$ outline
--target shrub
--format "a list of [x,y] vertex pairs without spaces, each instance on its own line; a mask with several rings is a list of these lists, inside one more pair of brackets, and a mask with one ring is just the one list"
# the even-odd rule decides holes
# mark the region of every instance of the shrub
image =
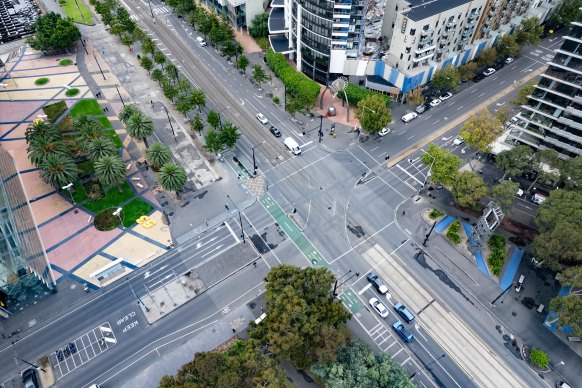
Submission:
[[64,59],[59,62],[60,67],[61,66],[67,66],[72,64],[74,62],[70,59]]
[[94,225],[97,230],[104,231],[108,231],[112,230],[118,226],[120,222],[119,217],[113,215],[116,209],[115,207],[110,207],[112,208],[107,208],[103,210],[96,215],[94,219]]
[[46,114],[49,121],[53,123],[68,109],[67,105],[65,101],[59,101],[59,102],[44,106],[42,109],[43,109],[44,114]]
[[40,78],[35,81],[35,85],[41,86],[47,84],[49,82],[49,78],[43,77],[44,78]]
[[378,93],[372,91],[351,83],[349,83],[345,91],[347,96],[348,102],[355,105],[360,101],[371,95],[378,95],[382,97],[386,102],[387,105],[390,101],[390,97],[382,94]]
[[491,270],[494,275],[499,275],[503,266],[504,262],[506,258],[505,253],[505,248],[506,244],[505,237],[501,235],[492,235],[489,240],[488,243],[491,253],[488,258],[488,263]]
[[444,212],[441,211],[437,209],[433,209],[429,214],[429,218],[434,219],[435,219],[444,215]]
[[258,44],[261,49],[265,50],[270,48],[270,43],[268,38],[260,37],[262,38],[259,38],[255,39],[256,43]]
[[550,360],[546,353],[541,350],[533,348],[530,353],[529,358],[529,359],[532,363],[541,368],[548,368]]
[[275,96],[273,98],[273,103],[278,104],[279,104],[280,100],[279,97]]
[[460,222],[459,220],[455,220],[449,227],[448,231],[447,232],[447,237],[455,244],[459,244],[461,241],[461,237],[459,233],[460,227]]
[[69,97],[76,96],[78,93],[79,95],[80,90],[76,88],[70,88],[72,89],[68,89],[65,93],[65,95]]

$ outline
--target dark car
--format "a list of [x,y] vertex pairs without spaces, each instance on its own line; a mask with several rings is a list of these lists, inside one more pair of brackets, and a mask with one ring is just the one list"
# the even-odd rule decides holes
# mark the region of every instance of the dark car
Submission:
[[22,376],[24,388],[36,388],[40,387],[39,382],[38,384],[37,374],[36,370],[31,368],[23,372]]
[[477,83],[484,79],[486,77],[482,74],[480,73],[476,75],[473,79],[474,82]]
[[281,137],[282,135],[282,134],[279,129],[273,126],[270,127],[270,132],[276,137]]
[[377,290],[380,294],[386,294],[388,291],[388,289],[380,278],[375,273],[371,272],[367,275],[367,278]]
[[505,66],[505,63],[503,61],[499,61],[497,62],[493,65],[493,68],[497,69],[495,70],[499,70]]
[[408,323],[412,322],[415,318],[415,316],[401,303],[399,302],[394,305],[394,308],[403,319]]
[[413,334],[406,327],[402,322],[397,320],[392,326],[395,331],[400,335],[405,342],[411,342],[413,339]]

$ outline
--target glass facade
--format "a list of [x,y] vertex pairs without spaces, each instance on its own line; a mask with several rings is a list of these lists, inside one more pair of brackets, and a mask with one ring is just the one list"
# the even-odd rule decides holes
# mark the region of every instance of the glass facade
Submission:
[[0,289],[7,302],[7,308],[10,312],[11,304],[27,298],[41,289],[53,289],[55,284],[53,275],[44,249],[17,170],[11,155],[0,145]]

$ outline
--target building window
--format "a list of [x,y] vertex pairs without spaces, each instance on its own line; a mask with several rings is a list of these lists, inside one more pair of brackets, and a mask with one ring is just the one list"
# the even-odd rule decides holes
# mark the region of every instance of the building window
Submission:
[[416,29],[411,29],[410,31],[410,35],[413,36],[415,35]]

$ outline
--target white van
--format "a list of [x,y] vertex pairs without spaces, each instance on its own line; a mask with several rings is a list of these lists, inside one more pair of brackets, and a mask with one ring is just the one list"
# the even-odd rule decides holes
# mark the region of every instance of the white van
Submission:
[[417,118],[417,114],[413,112],[411,112],[403,116],[402,117],[402,121],[406,123],[407,123],[412,120],[416,118]]
[[284,141],[285,146],[292,152],[296,155],[300,155],[302,151],[298,144],[293,138],[289,137],[287,137]]
[[202,37],[197,37],[196,39],[199,45],[203,47],[207,45],[205,41]]

